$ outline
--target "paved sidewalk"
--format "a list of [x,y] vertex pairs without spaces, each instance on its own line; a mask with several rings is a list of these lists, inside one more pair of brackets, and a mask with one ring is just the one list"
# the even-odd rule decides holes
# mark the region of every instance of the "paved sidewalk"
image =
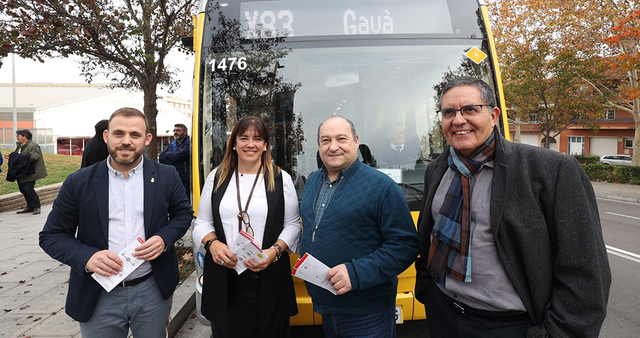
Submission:
[[610,183],[596,182],[592,182],[596,196],[601,198],[605,198],[618,200],[631,202],[640,203],[640,185],[631,185]]
[[[70,268],[49,257],[38,245],[38,236],[53,205],[43,205],[41,215],[23,214],[18,215],[15,211],[0,213],[0,337],[81,337],[79,325],[64,312],[65,301],[67,293]],[[174,294],[171,318],[177,324],[176,331],[194,307],[195,274],[180,285]],[[185,237],[185,245],[191,245],[190,230]]]
[[[70,268],[52,259],[42,251],[38,245],[38,236],[51,209],[51,205],[44,205],[40,215],[25,214],[17,215],[15,211],[0,213],[0,337],[80,337],[79,325],[64,313],[64,306],[68,285],[69,272]],[[195,288],[194,284],[195,274],[177,288],[174,298],[172,313],[172,323],[179,327],[184,321],[195,305],[194,294]],[[597,197],[640,203],[640,186],[594,182],[593,186]],[[192,336],[195,332],[189,330],[181,332],[180,337]],[[190,245],[190,231],[185,236],[185,245]]]

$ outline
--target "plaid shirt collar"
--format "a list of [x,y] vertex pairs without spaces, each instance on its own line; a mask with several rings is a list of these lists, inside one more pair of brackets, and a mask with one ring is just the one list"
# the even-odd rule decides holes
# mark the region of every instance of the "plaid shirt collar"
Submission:
[[[323,182],[330,184],[332,183],[329,178],[328,173],[326,166],[323,165],[321,169],[322,173],[322,178]],[[340,171],[335,181],[334,182],[345,176],[354,166],[355,164],[355,160],[350,166]]]

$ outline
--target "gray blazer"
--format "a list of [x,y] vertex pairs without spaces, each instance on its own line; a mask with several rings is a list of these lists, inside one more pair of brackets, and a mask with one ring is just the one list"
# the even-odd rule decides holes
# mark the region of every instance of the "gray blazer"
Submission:
[[[574,157],[537,147],[509,142],[496,131],[496,152],[490,205],[492,229],[499,255],[535,326],[528,330],[527,337],[597,337],[605,317],[611,279],[610,268],[602,234],[597,204],[591,183],[578,161]],[[426,270],[426,264],[430,243],[430,233],[434,224],[430,211],[434,196],[442,178],[448,167],[447,158],[449,151],[448,147],[443,154],[428,166],[425,175],[425,194],[418,223],[421,246],[421,254],[417,261],[416,297],[424,304],[427,283],[432,282]]]

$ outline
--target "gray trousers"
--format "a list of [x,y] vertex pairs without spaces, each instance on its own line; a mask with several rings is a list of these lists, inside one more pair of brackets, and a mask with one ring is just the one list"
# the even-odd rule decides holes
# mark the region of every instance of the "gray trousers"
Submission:
[[167,338],[172,300],[172,296],[167,299],[163,299],[154,276],[139,284],[129,288],[117,287],[108,293],[103,288],[100,295],[92,316],[89,321],[80,323],[82,337],[101,338],[126,338],[130,328],[134,338]]

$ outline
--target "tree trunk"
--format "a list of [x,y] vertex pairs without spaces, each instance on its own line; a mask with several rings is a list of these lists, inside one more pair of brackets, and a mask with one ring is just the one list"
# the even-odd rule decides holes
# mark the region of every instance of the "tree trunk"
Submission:
[[518,115],[517,117],[516,115],[514,123],[514,127],[515,133],[513,141],[517,143],[521,143],[521,119]]
[[[632,108],[633,110],[632,115],[634,119],[636,125],[634,138],[633,145],[632,166],[640,166],[640,98],[633,98],[633,104]],[[629,73],[630,79],[633,87],[637,92],[639,85],[639,81],[638,70],[634,70]]]
[[143,110],[149,122],[149,131],[152,135],[152,139],[150,143],[146,148],[145,154],[146,158],[151,159],[157,161],[158,157],[157,144],[157,132],[156,119],[158,111],[157,108],[157,101],[156,89],[157,85],[153,85],[149,86],[142,86],[144,93],[144,106]]
[[634,99],[633,113],[633,117],[635,122],[635,132],[633,144],[633,151],[632,158],[633,156],[632,165],[635,166],[640,166],[640,99]]

